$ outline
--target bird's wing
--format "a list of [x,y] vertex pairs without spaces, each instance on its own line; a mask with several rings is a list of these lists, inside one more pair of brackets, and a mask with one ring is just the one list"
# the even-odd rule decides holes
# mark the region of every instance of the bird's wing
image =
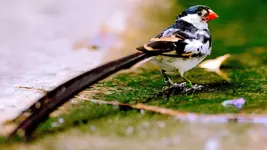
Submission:
[[178,34],[177,34],[178,29],[169,29],[162,32],[155,37],[149,40],[149,42],[140,47],[137,48],[137,50],[144,51],[153,51],[157,50],[166,51],[175,50],[176,46],[173,44],[176,43],[179,41],[184,40],[184,38]]
[[148,43],[143,45],[143,46],[137,48],[137,50],[144,51],[165,51],[160,55],[163,55],[173,57],[189,57],[197,55],[199,53],[199,49],[203,44],[202,42],[198,40],[191,34],[187,32],[180,31],[179,29],[170,28],[162,32],[155,37],[151,39]]

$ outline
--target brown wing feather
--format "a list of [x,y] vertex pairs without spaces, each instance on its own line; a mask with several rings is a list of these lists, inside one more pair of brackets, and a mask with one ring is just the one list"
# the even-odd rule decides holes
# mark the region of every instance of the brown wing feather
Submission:
[[180,55],[186,57],[190,57],[194,54],[191,52],[187,52]]
[[[142,46],[137,48],[137,50],[142,51],[165,51],[167,53],[174,53],[176,54],[171,54],[178,56],[176,53],[177,53],[177,47],[179,47],[179,41],[183,41],[185,38],[184,38],[176,32],[171,35],[167,36],[163,36],[163,34],[161,33],[155,37],[151,39],[150,40],[147,44],[145,44]],[[164,55],[165,53],[161,53]],[[181,53],[183,53],[182,50]],[[180,56],[182,55],[180,54],[179,54]],[[176,52],[173,52],[174,51]]]
[[137,48],[137,50],[144,51],[163,50],[169,51],[171,48],[171,50],[175,50],[175,44],[173,44],[179,41],[184,39],[181,39],[183,38],[173,36],[169,36],[167,37],[161,37],[157,38],[157,37],[150,39],[150,41],[146,44],[145,44],[142,46]]

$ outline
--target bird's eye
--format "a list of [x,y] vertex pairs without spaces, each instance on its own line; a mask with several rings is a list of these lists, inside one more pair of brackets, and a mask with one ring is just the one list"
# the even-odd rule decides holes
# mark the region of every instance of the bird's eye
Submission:
[[202,16],[202,12],[200,12],[196,13],[200,16]]

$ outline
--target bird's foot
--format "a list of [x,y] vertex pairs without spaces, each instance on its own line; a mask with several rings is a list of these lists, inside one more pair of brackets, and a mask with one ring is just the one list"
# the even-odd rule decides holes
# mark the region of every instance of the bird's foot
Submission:
[[188,93],[192,91],[192,92],[197,91],[199,91],[203,89],[204,87],[204,86],[196,84],[194,85],[190,84],[193,86],[188,86],[184,89],[186,93]]
[[192,85],[192,82],[190,87],[190,84],[189,87],[187,82],[184,82],[179,84],[177,83],[173,83],[172,85],[163,87],[163,93],[166,97],[168,100],[170,96],[175,93],[193,93],[193,92],[202,90],[204,87],[205,86],[194,84],[196,85]]
[[184,87],[185,89],[187,85],[185,81],[184,83],[179,83],[181,84],[175,83],[174,83],[170,85],[166,86],[163,87],[163,94],[168,100],[169,98],[172,94],[179,92],[177,91],[183,91]]
[[168,84],[168,86],[164,86],[163,88],[163,92],[167,92],[177,89],[182,89],[186,87],[186,84],[183,84],[186,82],[179,84],[175,83],[171,84]]

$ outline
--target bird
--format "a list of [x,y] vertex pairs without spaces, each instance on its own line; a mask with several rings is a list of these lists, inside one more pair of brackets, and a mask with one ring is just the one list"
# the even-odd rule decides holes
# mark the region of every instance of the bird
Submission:
[[162,69],[162,73],[168,85],[174,85],[174,82],[166,75],[166,71],[173,72],[178,72],[183,79],[187,82],[189,87],[192,87],[192,82],[184,77],[184,72],[185,72],[193,68],[197,65],[207,56],[211,53],[212,39],[208,27],[208,22],[214,19],[218,18],[218,15],[207,6],[199,5],[190,7],[178,15],[174,23],[166,29],[161,32],[155,37],[151,39],[148,43],[136,49],[144,52],[148,51],[152,51],[160,49],[163,49],[167,51],[172,50],[172,51],[164,53],[153,58],[154,62],[159,65]]
[[124,69],[128,69],[137,63],[143,60],[152,58],[162,69],[161,73],[163,74],[165,80],[170,86],[174,85],[171,79],[166,75],[166,71],[173,71],[178,72],[183,79],[188,83],[188,86],[192,86],[192,82],[183,76],[185,72],[191,69],[201,62],[203,59],[211,53],[212,41],[208,26],[209,21],[218,18],[218,15],[207,6],[201,5],[194,5],[185,10],[177,16],[173,24],[162,31],[153,38],[151,39],[145,44],[137,48],[137,52],[132,54],[107,63],[86,72],[60,85],[39,99],[19,115],[14,120],[20,121],[19,125],[9,134],[8,139],[17,135],[29,139],[33,136],[31,135],[41,122],[45,121],[49,116],[49,114],[65,103],[70,99],[83,90],[119,71]]

